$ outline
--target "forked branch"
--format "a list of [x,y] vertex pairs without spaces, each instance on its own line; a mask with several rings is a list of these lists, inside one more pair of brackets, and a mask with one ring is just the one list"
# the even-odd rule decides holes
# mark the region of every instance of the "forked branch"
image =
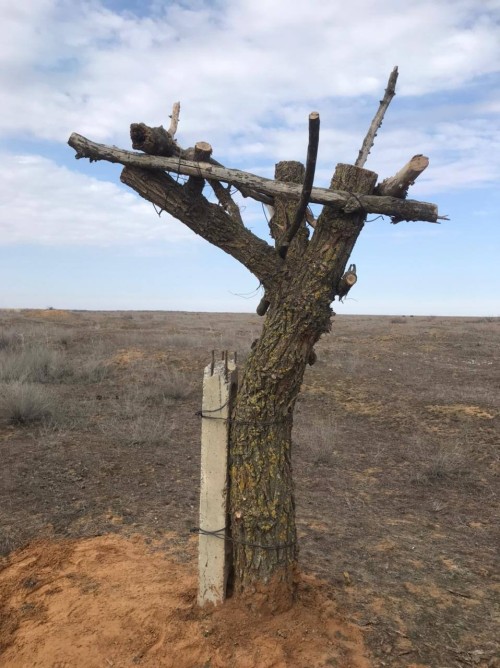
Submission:
[[380,102],[379,108],[376,113],[369,128],[368,132],[364,140],[357,159],[355,163],[355,166],[362,168],[365,164],[374,142],[378,130],[382,124],[385,113],[389,105],[395,94],[395,88],[398,76],[398,69],[396,65],[391,73],[383,98]]
[[[199,163],[206,162],[208,163],[211,157],[212,152],[212,148],[210,144],[206,142],[198,142],[193,149],[189,149],[183,152],[185,154],[189,151],[191,151],[190,155],[190,159]],[[190,175],[185,187],[199,194],[202,192],[205,184],[204,178],[199,176]]]

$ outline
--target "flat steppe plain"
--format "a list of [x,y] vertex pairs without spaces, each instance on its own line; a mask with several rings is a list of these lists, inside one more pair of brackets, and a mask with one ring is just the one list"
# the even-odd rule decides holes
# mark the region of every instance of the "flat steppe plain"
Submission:
[[[498,667],[500,618],[499,529],[500,319],[494,318],[339,316],[333,318],[332,332],[317,345],[318,363],[307,369],[295,416],[293,461],[296,489],[301,568],[325,581],[345,617],[361,629],[371,666]],[[174,549],[179,562],[196,565],[191,528],[198,525],[200,417],[203,368],[210,362],[211,350],[237,351],[240,368],[263,322],[255,315],[173,312],[94,312],[49,310],[0,311],[0,548],[5,569],[25,545],[116,534],[126,537],[141,535],[155,550]],[[4,647],[12,648],[13,626]],[[29,401],[43,403],[40,415]],[[18,607],[29,618],[29,603]]]

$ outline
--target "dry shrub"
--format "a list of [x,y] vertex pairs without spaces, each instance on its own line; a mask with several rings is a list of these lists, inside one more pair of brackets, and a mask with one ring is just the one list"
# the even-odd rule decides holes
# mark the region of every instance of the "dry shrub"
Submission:
[[167,444],[170,438],[175,416],[172,407],[176,402],[186,398],[193,393],[194,383],[189,376],[174,369],[146,369],[144,375],[134,383],[130,384],[115,405],[114,414],[108,417],[103,427],[108,437],[130,445],[153,444]]
[[0,352],[0,381],[7,382],[20,382],[41,383],[60,382],[67,379],[73,375],[73,371],[60,351],[53,350],[43,345],[34,345],[23,346],[19,349],[5,349]]
[[158,407],[171,405],[176,402],[187,398],[193,393],[195,386],[195,381],[192,375],[173,368],[167,368],[160,366],[153,366],[150,360],[141,362],[130,376],[131,381],[127,395],[128,399],[138,406]]
[[304,454],[309,455],[314,463],[318,465],[331,466],[335,463],[338,453],[336,448],[338,441],[338,434],[335,425],[329,421],[317,421],[310,424],[298,424],[294,433],[294,440],[299,446]]
[[188,375],[176,370],[170,370],[168,369],[158,375],[156,381],[157,385],[156,386],[157,396],[164,400],[179,400],[184,399],[191,395],[193,388],[193,384],[192,380]]
[[37,384],[20,382],[5,383],[1,386],[0,393],[0,417],[11,424],[26,425],[39,422],[54,423],[58,418],[59,414],[58,405],[46,387]]
[[416,440],[409,453],[409,459],[412,466],[410,477],[412,482],[420,484],[437,484],[464,478],[471,473],[471,452],[466,442],[456,442],[452,444],[436,444]]
[[117,436],[120,441],[132,446],[146,444],[167,444],[170,438],[172,429],[171,419],[169,415],[163,411],[154,411],[143,407],[142,411],[136,413],[125,420],[121,419],[117,422],[111,423],[113,436]]
[[110,366],[108,362],[103,361],[99,354],[89,354],[76,368],[74,372],[75,380],[82,383],[101,383],[110,375]]
[[23,334],[15,329],[11,328],[2,328],[0,331],[0,350],[13,349],[17,348],[22,345],[23,341]]
[[172,427],[172,416],[166,409],[165,404],[148,405],[142,388],[134,388],[122,397],[116,405],[115,413],[108,416],[102,427],[108,438],[130,445],[153,444],[166,444],[170,438]]

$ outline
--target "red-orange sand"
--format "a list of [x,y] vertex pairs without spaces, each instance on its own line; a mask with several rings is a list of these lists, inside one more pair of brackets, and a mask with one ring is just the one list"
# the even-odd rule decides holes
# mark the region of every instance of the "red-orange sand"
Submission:
[[310,668],[330,666],[341,668],[370,668],[360,629],[344,620],[326,593],[326,587],[312,577],[302,577],[297,601],[291,610],[275,616],[258,616],[233,599],[217,609],[201,610],[196,605],[196,563],[180,563],[174,556],[150,549],[140,537],[124,538],[114,534],[90,539],[38,542],[12,554],[0,564],[0,665],[5,668],[100,668],[129,666],[187,668]]

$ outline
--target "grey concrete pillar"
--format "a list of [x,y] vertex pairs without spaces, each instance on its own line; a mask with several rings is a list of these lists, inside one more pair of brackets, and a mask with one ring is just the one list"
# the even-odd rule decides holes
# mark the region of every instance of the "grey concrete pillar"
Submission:
[[[229,421],[227,420],[231,412],[231,401],[237,385],[237,373],[235,363],[227,361],[227,352],[223,361],[210,364],[204,369],[202,413],[201,457],[200,513],[199,558],[199,579],[198,602],[201,606],[207,603],[219,604],[225,600],[229,561],[225,537],[227,518],[227,503]],[[203,531],[220,532],[218,536],[203,533]]]

